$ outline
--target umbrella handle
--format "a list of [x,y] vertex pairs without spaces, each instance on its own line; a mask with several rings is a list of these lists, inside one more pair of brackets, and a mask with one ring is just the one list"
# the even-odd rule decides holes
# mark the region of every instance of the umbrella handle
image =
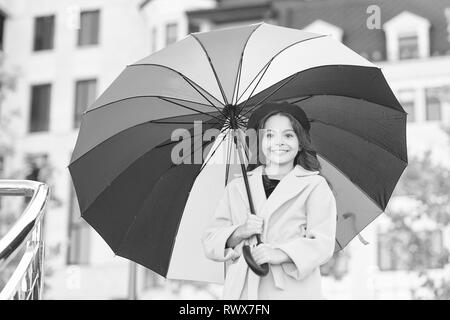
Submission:
[[[255,214],[255,211],[248,181],[246,169],[244,164],[245,162],[241,153],[242,146],[238,141],[238,137],[236,132],[234,130],[234,142],[237,148],[238,153],[240,161],[241,170],[242,172],[249,203],[250,209],[250,214]],[[244,245],[242,250],[245,260],[252,271],[259,276],[266,276],[269,271],[269,267],[268,263],[265,263],[260,266],[256,263],[251,254],[250,246]],[[261,241],[259,235],[256,235],[257,245],[261,244]]]
[[244,245],[242,249],[245,261],[246,261],[249,267],[253,272],[259,276],[265,276],[267,275],[269,271],[269,267],[268,263],[265,263],[261,265],[258,265],[253,258],[251,254],[251,250],[249,246],[248,245]]

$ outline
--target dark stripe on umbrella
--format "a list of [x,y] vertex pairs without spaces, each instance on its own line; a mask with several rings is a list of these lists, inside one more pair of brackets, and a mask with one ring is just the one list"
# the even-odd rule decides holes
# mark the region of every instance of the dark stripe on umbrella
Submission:
[[[162,276],[166,276],[168,271],[173,249],[182,215],[188,196],[200,168],[200,165],[182,165],[173,168],[156,182],[153,190],[145,200],[135,221],[129,230],[118,253],[119,255],[133,260],[153,270]],[[179,181],[175,185],[173,181]],[[173,197],[176,193],[177,197]]]
[[406,128],[406,114],[389,108],[363,100],[339,96],[327,95],[317,95],[295,103],[303,109],[307,115],[309,119],[342,129],[354,134],[370,143],[377,145],[389,152],[402,161],[407,162],[407,149],[405,132]]
[[316,122],[312,122],[310,131],[312,140],[317,152],[329,162],[338,168],[355,184],[384,211],[391,194],[399,178],[408,164],[378,146],[361,139],[358,136],[341,129]]
[[98,108],[91,111],[83,116],[80,131],[72,157],[71,162],[77,159],[100,143],[117,133],[130,127],[147,121],[156,120],[167,119],[174,116],[179,116],[192,114],[197,111],[200,114],[209,114],[211,118],[221,121],[221,116],[216,112],[210,112],[216,108],[190,102],[156,97],[136,97],[123,100],[111,104],[106,108]]
[[[93,226],[102,225],[101,235],[116,254],[132,259],[164,276],[166,276],[174,243],[186,200],[195,178],[202,165],[173,165],[171,161],[171,146],[164,146],[150,151],[136,161],[107,188],[82,216]],[[204,146],[212,143],[207,141]],[[178,194],[174,199],[173,194]],[[123,214],[130,211],[129,215]]]
[[[291,99],[303,96],[325,94],[345,96],[366,100],[401,112],[406,113],[403,109],[388,85],[380,69],[369,67],[346,65],[329,65],[308,69],[295,74],[293,79],[273,93],[285,79],[258,93],[249,99],[248,105],[254,105],[263,101],[275,101]],[[239,104],[241,107],[244,103]]]
[[[200,166],[195,164],[183,164],[176,166],[172,166],[162,174],[155,184],[149,197],[145,199],[144,203],[135,219],[128,229],[124,238],[118,250],[118,254],[124,257],[132,259],[145,266],[150,268],[163,276],[167,276],[168,271],[177,235],[185,205],[196,179],[208,161],[207,161]],[[213,142],[204,142],[202,148],[207,149],[213,146]],[[224,140],[223,138],[211,153],[214,154],[221,146]],[[173,194],[182,195],[174,200]],[[178,181],[175,186],[173,181]]]

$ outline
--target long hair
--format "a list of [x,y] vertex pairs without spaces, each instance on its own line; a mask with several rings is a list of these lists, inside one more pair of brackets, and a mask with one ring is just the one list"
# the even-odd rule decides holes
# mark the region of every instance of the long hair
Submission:
[[256,167],[263,164],[260,158],[264,156],[261,151],[261,142],[260,133],[264,128],[266,123],[269,118],[275,115],[281,115],[287,117],[290,121],[294,131],[299,141],[299,148],[300,150],[294,159],[294,165],[298,164],[304,168],[311,171],[321,171],[321,166],[318,160],[316,151],[312,145],[311,138],[308,132],[303,127],[298,120],[294,118],[291,114],[276,110],[271,112],[266,115],[259,121],[257,129],[257,135],[258,139],[257,146],[258,150],[257,155],[257,165],[249,165],[248,170],[252,170]]

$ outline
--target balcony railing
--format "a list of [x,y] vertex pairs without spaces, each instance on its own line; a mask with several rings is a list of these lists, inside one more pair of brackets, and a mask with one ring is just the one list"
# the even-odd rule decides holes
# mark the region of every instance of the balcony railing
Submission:
[[[22,214],[15,223],[0,241],[0,276],[10,265],[11,261],[16,258],[21,258],[3,288],[0,288],[0,300],[36,300],[42,298],[44,272],[43,268],[44,248],[42,234],[42,224],[45,206],[47,202],[49,191],[48,186],[44,183],[26,180],[0,180],[0,196],[19,196],[32,197]],[[22,257],[18,255],[23,252]]]

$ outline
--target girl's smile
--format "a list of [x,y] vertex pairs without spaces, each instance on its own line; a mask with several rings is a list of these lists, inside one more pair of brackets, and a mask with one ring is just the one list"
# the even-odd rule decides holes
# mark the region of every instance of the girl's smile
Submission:
[[288,118],[282,115],[275,115],[266,120],[262,142],[262,150],[268,162],[269,163],[275,165],[287,165],[293,162],[299,150],[299,141],[290,121]]

